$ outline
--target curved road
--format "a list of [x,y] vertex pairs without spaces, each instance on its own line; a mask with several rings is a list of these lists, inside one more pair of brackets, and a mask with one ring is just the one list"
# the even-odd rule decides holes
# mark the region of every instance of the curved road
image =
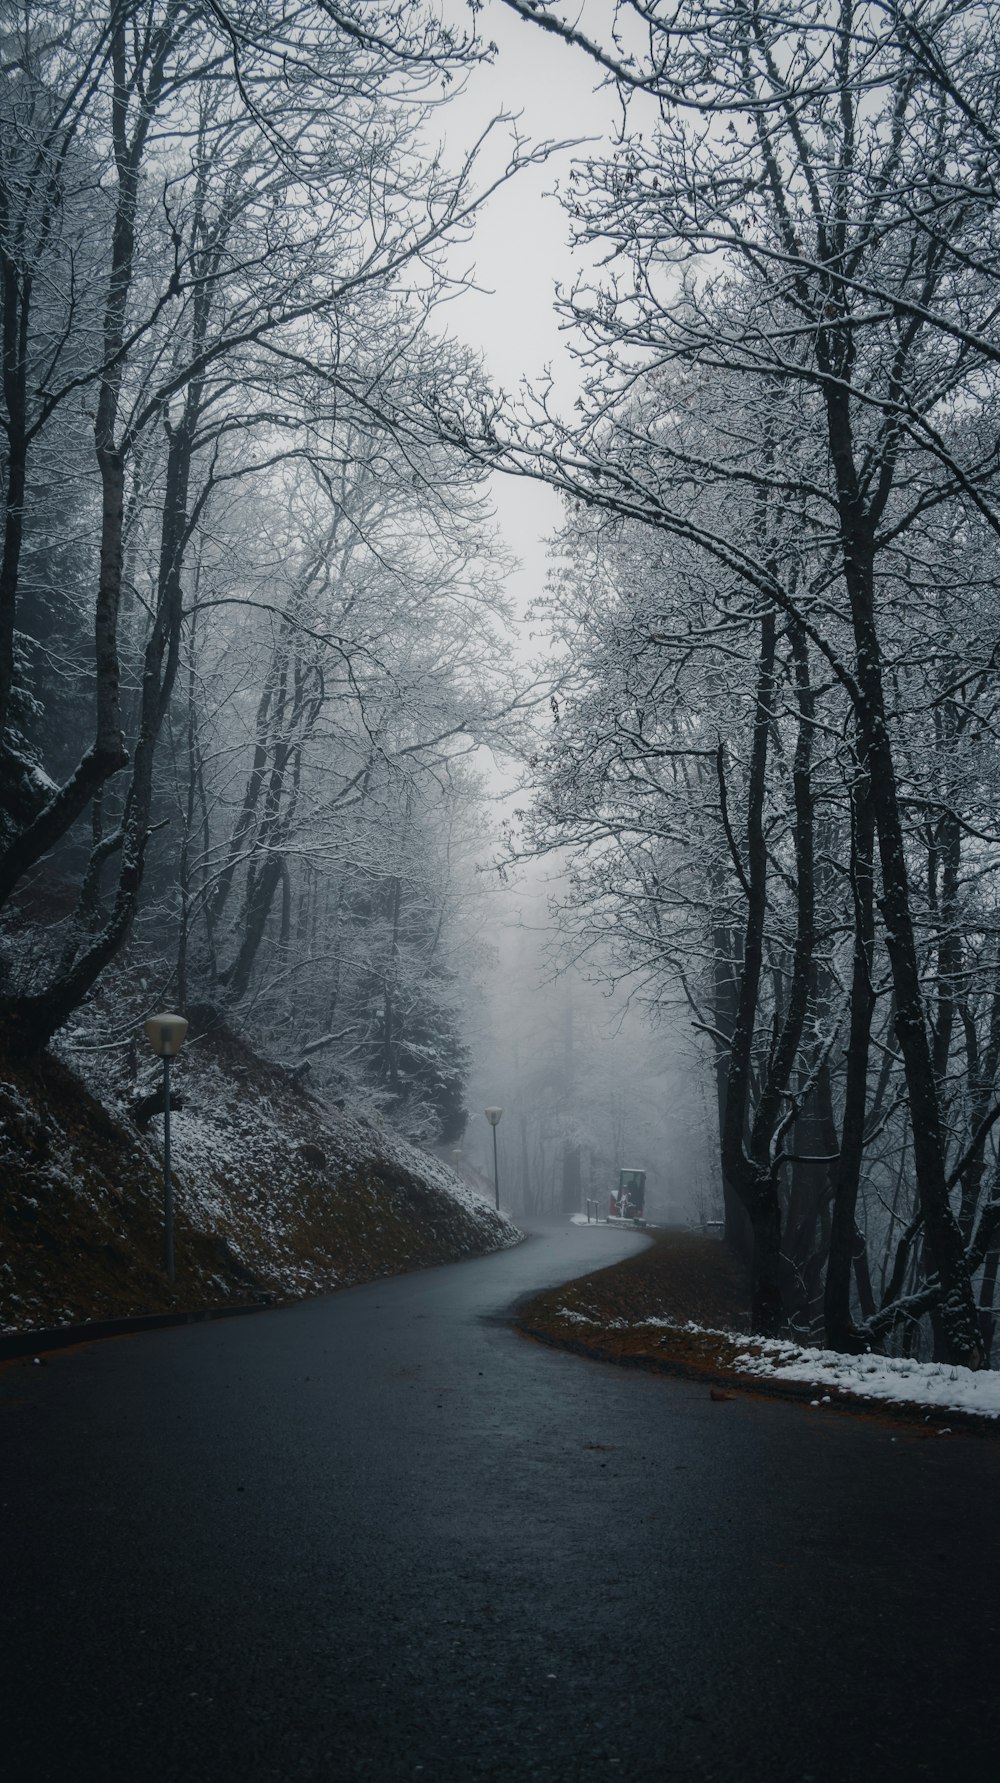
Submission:
[[635,1238],[579,1227],[537,1234],[513,1252],[378,1283],[272,1314],[106,1342],[0,1370],[0,1444],[4,1517],[2,1775],[10,1783],[295,1783],[314,1780],[674,1783],[864,1783],[926,1777],[949,1782],[995,1775],[1000,1727],[998,1668],[1000,1444],[966,1436],[920,1436],[888,1423],[750,1398],[715,1404],[703,1386],[596,1365],[525,1342],[503,1320],[516,1296],[623,1255]]

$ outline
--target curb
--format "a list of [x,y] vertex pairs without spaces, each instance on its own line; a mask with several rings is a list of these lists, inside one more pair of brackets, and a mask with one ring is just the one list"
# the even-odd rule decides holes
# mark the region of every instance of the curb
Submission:
[[91,1321],[66,1326],[0,1334],[0,1362],[107,1338],[235,1317],[261,1312],[283,1304],[275,1296],[264,1300],[191,1310]]

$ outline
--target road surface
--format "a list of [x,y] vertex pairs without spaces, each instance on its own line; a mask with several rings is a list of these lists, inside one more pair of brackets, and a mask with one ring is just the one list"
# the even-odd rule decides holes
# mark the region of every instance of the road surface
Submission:
[[922,1777],[952,1783],[995,1776],[1000,1722],[998,1671],[1000,1444],[967,1436],[921,1436],[885,1422],[746,1397],[719,1405],[703,1386],[594,1364],[526,1342],[503,1321],[514,1297],[623,1255],[635,1237],[579,1227],[539,1234],[509,1253],[366,1286],[278,1313],[109,1341],[0,1370],[0,1458],[4,1520],[2,1774],[8,1783],[339,1783],[467,1783],[605,1783],[865,1783]]

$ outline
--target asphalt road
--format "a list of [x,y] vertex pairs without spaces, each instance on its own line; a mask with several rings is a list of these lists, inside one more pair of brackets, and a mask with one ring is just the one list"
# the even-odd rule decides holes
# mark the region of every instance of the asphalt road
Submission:
[[534,1236],[516,1251],[368,1286],[278,1313],[115,1340],[0,1369],[0,1500],[4,1514],[0,1772],[7,1783],[296,1783],[300,1780],[547,1783],[692,1779],[745,1783],[877,1783],[881,1779],[984,1780],[997,1774],[1000,1444],[963,1435],[922,1437],[881,1421],[750,1398],[718,1405],[702,1386],[593,1364],[525,1342],[502,1321],[515,1296],[623,1255],[633,1237],[576,1228]]

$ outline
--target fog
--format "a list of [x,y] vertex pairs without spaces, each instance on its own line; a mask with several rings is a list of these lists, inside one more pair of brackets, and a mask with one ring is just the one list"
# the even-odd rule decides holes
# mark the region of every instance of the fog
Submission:
[[481,943],[494,956],[481,975],[481,991],[471,1015],[474,1051],[468,1091],[469,1123],[460,1151],[463,1161],[493,1183],[492,1133],[482,1109],[502,1105],[497,1141],[501,1204],[516,1214],[562,1216],[584,1211],[588,1199],[599,1203],[603,1215],[621,1167],[646,1170],[646,1216],[655,1222],[702,1222],[722,1215],[721,1190],[712,1139],[705,1052],[680,1012],[652,1022],[631,1002],[628,986],[614,990],[561,959],[560,934],[549,908],[560,884],[538,865],[492,891]]

